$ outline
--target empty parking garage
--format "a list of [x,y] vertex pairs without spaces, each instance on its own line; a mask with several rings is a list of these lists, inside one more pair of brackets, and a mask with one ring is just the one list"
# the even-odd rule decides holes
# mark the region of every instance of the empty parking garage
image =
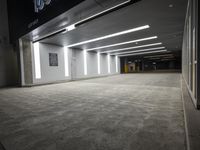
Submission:
[[199,108],[199,43],[198,0],[192,0],[85,0],[75,0],[71,1],[57,0],[47,0],[21,1],[1,0],[0,18],[4,23],[0,25],[0,67],[0,150],[134,150],[196,150],[200,149],[199,140],[200,129]]

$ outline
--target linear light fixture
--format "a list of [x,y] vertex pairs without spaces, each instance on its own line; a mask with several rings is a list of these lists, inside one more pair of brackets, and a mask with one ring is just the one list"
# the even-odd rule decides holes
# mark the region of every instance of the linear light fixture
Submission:
[[114,55],[118,55],[122,54],[135,53],[140,52],[151,51],[156,50],[165,49],[165,47],[157,47],[155,48],[144,49],[140,50],[130,51],[117,53],[111,54]]
[[100,53],[98,51],[97,55],[97,59],[98,67],[98,74],[101,74],[101,70],[100,59]]
[[161,59],[161,61],[170,61],[175,60],[177,59]]
[[153,51],[149,52],[137,53],[130,54],[122,55],[117,55],[120,57],[128,56],[132,56],[141,55],[154,53],[167,52],[167,50],[161,50],[157,51]]
[[134,28],[127,30],[126,30],[119,32],[107,35],[100,37],[85,41],[69,45],[66,47],[70,48],[72,47],[81,45],[94,42],[110,38],[126,34],[142,30],[150,28],[150,26],[148,25],[144,25],[146,26],[142,26]]
[[118,46],[123,45],[134,43],[144,41],[155,39],[159,38],[157,36],[153,36],[153,37],[144,38],[135,40],[128,41],[120,43],[116,43],[116,44],[109,45],[98,47],[87,49],[85,50],[90,51],[97,50],[107,48]]
[[68,63],[69,59],[68,56],[69,58],[68,53],[68,48],[66,47],[64,47],[64,57],[65,71],[65,76],[68,77],[69,75],[69,61]]
[[111,53],[115,52],[128,50],[133,49],[141,48],[146,47],[160,45],[162,45],[162,43],[155,43],[153,44],[142,45],[140,46],[130,47],[119,49],[112,50],[101,52],[102,53]]
[[[164,54],[166,55],[161,55],[151,56],[147,56],[143,58],[151,58],[158,57],[169,56],[173,56],[173,54]],[[169,51],[168,50],[168,52],[169,52]]]
[[38,42],[33,44],[34,52],[34,57],[35,71],[35,78],[37,79],[41,79],[41,69],[40,58],[40,54],[39,43]]
[[84,58],[84,75],[87,75],[88,74],[87,69],[87,51],[84,50],[83,52]]
[[110,75],[111,71],[111,65],[110,67],[111,64],[110,59],[110,55],[108,53],[107,57],[108,61],[108,72]]

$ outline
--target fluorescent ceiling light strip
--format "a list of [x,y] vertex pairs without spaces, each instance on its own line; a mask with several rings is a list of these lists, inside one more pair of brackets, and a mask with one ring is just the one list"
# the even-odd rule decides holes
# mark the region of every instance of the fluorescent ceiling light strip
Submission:
[[76,46],[85,44],[94,42],[110,38],[126,34],[142,30],[149,28],[151,27],[148,25],[144,25],[146,26],[143,26],[127,30],[119,32],[112,34],[107,35],[97,38],[96,38],[89,40],[73,44],[66,46],[69,48]]
[[155,48],[145,49],[132,51],[118,53],[112,54],[113,55],[118,55],[122,54],[135,53],[140,52],[149,51],[156,50],[165,49],[165,47],[159,47]]
[[153,36],[153,37],[144,38],[130,41],[122,42],[123,43],[118,43],[110,45],[103,46],[94,48],[86,49],[88,51],[96,50],[101,49],[112,47],[123,45],[134,43],[148,40],[157,39],[158,37],[157,36]]
[[86,51],[90,51],[102,49],[112,47],[123,45],[134,43],[139,42],[150,40],[156,39],[159,37],[155,36],[151,36],[153,37],[144,38],[136,40],[129,41],[125,42],[119,43],[108,45],[103,46],[99,47],[92,48],[88,49],[86,49]]
[[154,44],[140,45],[142,46],[129,47],[120,49],[112,50],[101,52],[102,53],[111,53],[115,52],[128,50],[133,49],[141,48],[151,46],[162,45],[162,43],[154,43]]
[[149,58],[149,60],[160,60],[162,58]]
[[128,56],[133,56],[147,54],[156,53],[163,52],[167,52],[167,50],[162,50],[158,51],[153,51],[149,52],[137,53],[124,55],[118,55],[119,57]]
[[173,56],[173,54],[164,54],[166,55],[161,55],[151,56],[147,56],[143,58],[151,58],[156,57],[169,56]]

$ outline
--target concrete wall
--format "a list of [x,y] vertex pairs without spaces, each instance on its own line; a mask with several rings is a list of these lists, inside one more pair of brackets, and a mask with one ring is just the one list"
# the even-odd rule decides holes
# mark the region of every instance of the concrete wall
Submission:
[[9,43],[9,35],[8,24],[7,13],[7,9],[6,0],[1,0],[0,3],[0,87],[1,87],[9,85],[14,85],[16,84],[18,79],[17,66],[17,59],[16,54],[13,50],[12,46]]
[[[84,59],[84,52],[83,50],[75,49],[68,49],[68,61],[69,75],[67,78],[65,75],[64,52],[64,48],[58,46],[40,43],[39,45],[40,53],[41,78],[42,79],[36,79],[35,74],[35,68],[34,51],[32,47],[32,49],[33,75],[33,84],[53,83],[54,82],[69,80],[74,80],[88,78],[103,76],[108,75],[118,74],[116,71],[116,57],[111,55],[110,60],[111,64],[110,62],[111,73],[108,73],[108,59],[107,55],[104,54],[100,55],[101,74],[98,74],[98,57],[96,52],[86,52],[86,57],[87,71],[87,75],[85,74],[84,67],[85,62]],[[58,55],[58,66],[54,67],[49,66],[49,53],[57,53]],[[118,68],[120,67],[119,64],[119,58],[118,61]]]

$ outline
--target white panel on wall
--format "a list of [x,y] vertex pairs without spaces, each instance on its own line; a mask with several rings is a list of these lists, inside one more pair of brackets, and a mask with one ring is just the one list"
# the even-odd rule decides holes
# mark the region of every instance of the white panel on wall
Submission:
[[87,52],[87,60],[88,72],[88,76],[97,76],[98,74],[98,64],[97,59],[98,61],[97,53],[95,52]]
[[[65,63],[67,63],[65,59],[66,52],[65,54],[64,51],[64,47],[57,46],[55,45],[51,45],[47,44],[39,43],[39,53],[41,60],[40,58],[41,73],[41,77],[38,81],[37,78],[35,78],[33,79],[34,83],[48,83],[60,81],[71,79],[71,77],[69,76],[66,77],[65,75],[70,73],[65,72]],[[58,59],[58,66],[50,66],[49,54],[51,53],[56,54]],[[35,70],[34,71],[36,75],[36,65],[35,67],[34,66]],[[34,64],[35,66],[36,64],[36,62],[35,61]],[[34,56],[35,58],[35,53]]]

